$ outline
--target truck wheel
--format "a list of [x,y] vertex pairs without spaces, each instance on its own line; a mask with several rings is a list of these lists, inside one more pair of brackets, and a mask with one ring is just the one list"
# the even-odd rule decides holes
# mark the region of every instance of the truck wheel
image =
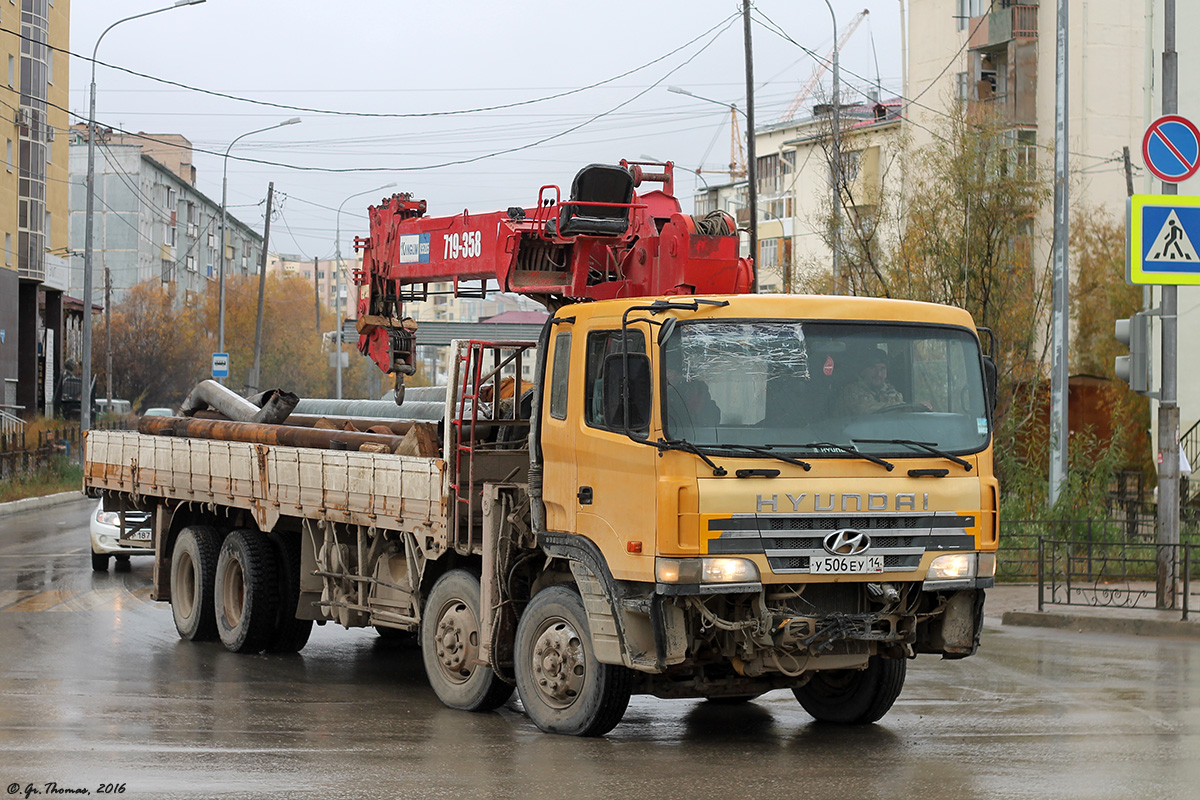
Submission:
[[270,539],[275,547],[278,569],[278,582],[280,597],[278,616],[273,634],[267,650],[277,653],[296,653],[303,649],[311,635],[313,620],[296,618],[300,592],[301,542],[299,535],[281,535],[272,533]]
[[242,653],[256,653],[266,648],[276,627],[279,602],[278,569],[274,546],[265,536],[246,530],[237,530],[228,535],[222,545],[217,564],[214,596],[217,631],[222,642],[229,651]]
[[209,526],[189,526],[182,529],[177,538],[172,555],[170,577],[171,607],[176,629],[182,639],[193,641],[208,641],[218,637],[214,612],[214,587],[220,540],[218,532]]
[[92,570],[96,572],[107,572],[108,569],[109,555],[92,552],[91,555],[91,560]]
[[595,659],[582,599],[574,589],[564,585],[554,585],[539,592],[528,605],[519,620],[515,646],[515,667],[517,687],[523,706],[531,719],[542,731],[581,736],[599,736],[608,732],[619,723],[627,708],[631,696],[633,673],[624,666],[601,664]]
[[440,700],[451,708],[481,712],[494,710],[508,700],[514,688],[498,678],[492,669],[478,663],[480,639],[479,621],[480,584],[475,575],[457,568],[442,575],[434,585],[425,603],[419,632],[422,655],[429,682]]
[[818,721],[842,724],[869,724],[880,720],[892,706],[902,690],[906,674],[906,659],[886,659],[872,655],[865,670],[833,670],[816,672],[806,685],[792,690],[803,709]]

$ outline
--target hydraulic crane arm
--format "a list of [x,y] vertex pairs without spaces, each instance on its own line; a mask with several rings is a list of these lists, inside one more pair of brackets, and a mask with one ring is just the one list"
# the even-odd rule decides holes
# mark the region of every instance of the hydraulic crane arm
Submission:
[[[742,293],[752,286],[752,263],[738,254],[739,238],[732,217],[716,211],[701,219],[683,214],[673,192],[673,163],[621,162],[620,166],[596,164],[583,168],[573,180],[570,198],[564,201],[558,186],[542,185],[536,205],[476,214],[467,211],[448,217],[425,217],[426,202],[400,193],[369,209],[370,236],[356,238],[355,247],[363,252],[363,268],[354,275],[359,291],[358,313],[359,349],[387,373],[412,374],[416,324],[405,314],[404,303],[427,298],[429,283],[452,282],[457,296],[482,296],[493,279],[500,290],[533,297],[552,309],[571,302],[609,298],[701,293]],[[640,195],[636,188],[649,181],[663,186]]]

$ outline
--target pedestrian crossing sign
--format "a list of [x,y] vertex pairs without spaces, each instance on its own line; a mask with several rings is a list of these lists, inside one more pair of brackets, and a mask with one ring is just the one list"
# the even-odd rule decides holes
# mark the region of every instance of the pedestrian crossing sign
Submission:
[[1137,285],[1200,285],[1200,197],[1167,195],[1132,195],[1128,202],[1127,282]]

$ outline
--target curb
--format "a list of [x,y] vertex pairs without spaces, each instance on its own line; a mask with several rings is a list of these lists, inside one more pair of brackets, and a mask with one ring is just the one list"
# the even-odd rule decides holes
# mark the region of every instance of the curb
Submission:
[[53,506],[79,499],[87,499],[81,491],[70,491],[60,493],[0,503],[0,517],[37,509]]
[[1073,629],[1079,632],[1133,635],[1138,636],[1200,638],[1200,623],[1192,621],[1095,616],[1041,612],[1010,611],[1004,613],[1001,619],[1003,625],[1035,627],[1055,629]]

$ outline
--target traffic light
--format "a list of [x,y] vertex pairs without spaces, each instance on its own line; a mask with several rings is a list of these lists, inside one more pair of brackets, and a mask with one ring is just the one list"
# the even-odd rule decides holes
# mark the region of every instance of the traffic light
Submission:
[[1118,340],[1129,347],[1129,355],[1115,358],[1115,373],[1118,378],[1127,381],[1133,391],[1144,394],[1149,394],[1152,377],[1150,350],[1150,315],[1142,311],[1127,319],[1115,320],[1115,335]]

